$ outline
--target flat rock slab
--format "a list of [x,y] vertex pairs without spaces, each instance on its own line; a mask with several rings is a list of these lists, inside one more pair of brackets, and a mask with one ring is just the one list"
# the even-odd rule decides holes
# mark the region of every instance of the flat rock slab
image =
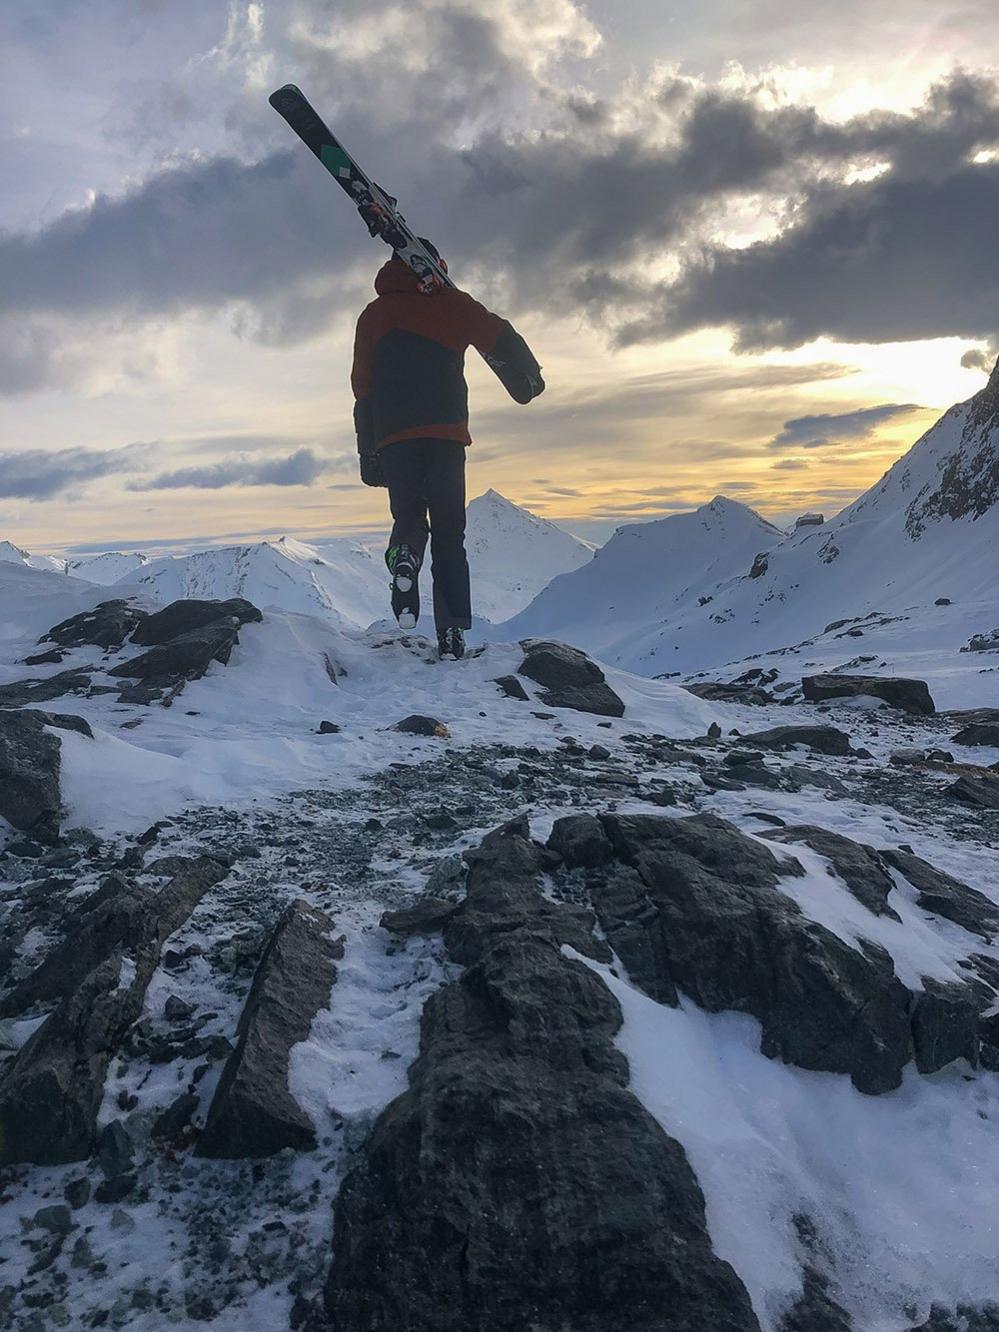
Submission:
[[59,781],[60,767],[60,742],[47,728],[71,730],[92,738],[91,728],[85,720],[73,715],[48,713],[35,709],[14,710],[2,709],[0,713],[0,814],[19,830],[30,833],[39,840],[50,841],[57,837],[61,804]]
[[965,727],[952,737],[952,743],[968,746],[986,746],[999,747],[999,722],[981,722],[971,724]]
[[879,854],[884,861],[902,874],[918,892],[917,903],[923,909],[950,920],[971,932],[988,938],[999,932],[999,906],[984,894],[958,880],[914,854],[897,849],[884,849]]
[[952,798],[972,806],[988,810],[999,810],[999,775],[987,775],[983,772],[981,776],[963,775],[945,789]]
[[218,621],[230,620],[238,626],[252,622],[261,622],[261,611],[245,598],[236,597],[224,600],[185,599],[174,601],[161,610],[145,617],[132,635],[132,642],[142,646],[161,645]]
[[12,682],[0,687],[0,707],[17,708],[47,702],[70,693],[81,693],[89,690],[91,683],[91,674],[74,668],[44,678]]
[[735,682],[705,681],[681,686],[688,692],[704,700],[752,705],[766,705],[775,702],[774,696],[763,688],[757,685]]
[[714,1255],[705,1224],[704,1199],[684,1152],[644,1109],[628,1087],[628,1065],[612,1041],[622,1022],[619,1005],[598,974],[559,950],[570,938],[587,943],[577,918],[543,897],[538,886],[539,857],[523,825],[513,824],[469,854],[468,897],[444,929],[450,956],[468,963],[463,975],[431,997],[424,1010],[419,1057],[410,1069],[408,1090],[383,1112],[336,1200],[332,1266],[317,1327],[344,1332],[526,1332],[531,1329],[607,1332],[611,1329],[710,1328],[712,1332],[759,1332],[748,1296],[731,1267]]
[[409,734],[431,738],[448,738],[449,730],[445,723],[437,719],[419,714],[413,714],[399,721],[391,729],[404,734]]
[[624,702],[606,682],[580,686],[569,686],[553,689],[542,690],[539,700],[549,707],[558,707],[601,716],[620,717],[624,716],[625,708]]
[[125,640],[146,617],[147,613],[123,599],[112,599],[101,603],[93,609],[71,617],[50,629],[40,642],[52,641],[66,648],[87,645],[93,645],[109,650],[120,648]]
[[307,1038],[315,1013],[328,1005],[336,976],[336,963],[344,954],[343,940],[332,938],[333,922],[327,915],[304,901],[295,901],[286,909],[272,933],[258,967],[239,1024],[237,1045],[226,1065],[210,1107],[206,1128],[197,1147],[197,1155],[218,1158],[266,1157],[286,1148],[309,1150],[316,1146],[314,1123],[290,1093],[288,1083],[289,1059],[292,1046]]
[[528,701],[529,697],[526,691],[516,675],[506,675],[493,680],[500,688],[504,695],[522,701]]
[[202,677],[213,661],[227,665],[233,646],[239,642],[237,622],[230,618],[215,620],[156,646],[116,666],[108,673],[112,676],[150,680],[190,679]]
[[102,1100],[108,1066],[129,1029],[141,1015],[147,986],[158,965],[163,941],[180,925],[210,886],[226,875],[227,869],[209,856],[191,859],[165,888],[150,896],[142,930],[130,935],[127,947],[120,941],[110,945],[104,955],[72,988],[17,1054],[0,1087],[0,1163],[29,1162],[53,1165],[87,1158],[95,1147],[97,1116]]
[[916,715],[932,715],[937,710],[925,681],[909,678],[835,674],[827,673],[803,677],[802,682],[803,695],[807,701],[822,702],[837,698],[866,696],[878,699],[897,709]]
[[753,1013],[762,1025],[762,1053],[805,1068],[847,1073],[862,1092],[879,1093],[898,1087],[903,1067],[912,1055],[908,992],[896,977],[888,954],[872,946],[863,952],[850,947],[822,925],[808,919],[780,883],[804,873],[796,859],[781,859],[724,820],[708,813],[688,818],[610,814],[599,817],[613,857],[590,871],[591,890],[603,930],[634,982],[659,1002],[674,1003],[682,991],[709,1012],[728,1010]]
[[848,735],[836,727],[824,725],[808,726],[785,725],[742,736],[739,742],[752,746],[775,750],[783,750],[800,745],[821,753],[833,756],[848,756],[851,752],[851,743]]

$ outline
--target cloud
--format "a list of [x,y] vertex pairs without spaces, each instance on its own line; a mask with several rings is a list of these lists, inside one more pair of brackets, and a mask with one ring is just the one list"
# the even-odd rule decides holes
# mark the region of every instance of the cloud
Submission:
[[0,453],[0,497],[45,500],[77,489],[95,480],[133,470],[142,463],[151,446],[144,444],[134,444],[117,450],[100,451],[83,448],[69,448],[53,451],[35,449]]
[[129,483],[128,489],[138,491],[192,488],[212,490],[236,486],[243,487],[268,486],[295,486],[310,485],[317,477],[331,466],[330,460],[318,458],[310,448],[302,448],[284,457],[261,462],[243,459],[233,459],[206,466],[191,466]]
[[797,448],[814,449],[849,440],[870,438],[881,424],[923,409],[915,404],[883,404],[842,413],[808,415],[786,421],[782,430],[768,443],[768,450],[776,452]]
[[807,460],[795,458],[789,458],[774,462],[771,466],[771,470],[781,470],[785,471],[804,470],[808,468],[810,464]]
[[963,353],[960,359],[960,365],[964,368],[981,370],[987,373],[991,373],[999,351],[994,347],[986,350],[979,348],[970,348]]

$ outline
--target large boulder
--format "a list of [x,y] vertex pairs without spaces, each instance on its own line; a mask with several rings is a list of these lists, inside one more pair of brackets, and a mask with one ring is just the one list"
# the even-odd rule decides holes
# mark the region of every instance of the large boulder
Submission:
[[288,1082],[291,1047],[307,1038],[314,1016],[328,1004],[336,976],[336,963],[344,954],[343,939],[333,939],[333,922],[326,914],[302,900],[288,906],[272,933],[258,967],[240,1019],[237,1044],[226,1065],[211,1104],[205,1131],[196,1149],[200,1156],[230,1158],[269,1156],[285,1148],[312,1150],[316,1144],[314,1123],[290,1093]]
[[131,641],[141,646],[155,646],[169,642],[220,620],[233,620],[237,627],[249,623],[262,621],[261,611],[245,598],[235,597],[224,600],[185,599],[174,601],[164,608],[143,618],[136,628]]
[[831,725],[784,725],[742,736],[740,742],[750,747],[759,747],[774,750],[783,750],[800,745],[821,753],[834,756],[845,756],[851,753],[850,738],[846,733]]
[[802,677],[803,696],[807,701],[822,702],[837,698],[865,696],[879,699],[893,707],[915,715],[931,715],[935,713],[935,705],[925,682],[919,679],[826,673]]
[[85,720],[74,715],[54,714],[32,709],[16,710],[0,709],[0,814],[15,827],[42,841],[52,841],[58,834],[61,803],[59,781],[61,743],[49,728],[71,730],[92,738],[91,728]]
[[591,967],[562,953],[565,942],[594,953],[574,918],[543,897],[538,886],[539,854],[516,824],[471,853],[467,900],[445,927],[445,942],[465,972],[430,998],[424,1011],[419,1058],[410,1069],[408,1090],[383,1113],[336,1199],[332,1269],[318,1325],[341,1332],[362,1328],[369,1332],[525,1332],[529,1328],[600,1332],[613,1328],[710,1328],[714,1332],[759,1332],[749,1297],[730,1266],[714,1254],[706,1227],[703,1196],[682,1148],[666,1134],[630,1091],[628,1064],[613,1043],[622,1020],[618,1001]]
[[999,774],[983,769],[980,775],[974,774],[963,775],[945,789],[951,797],[973,807],[986,810],[999,810]]
[[126,639],[147,616],[146,612],[132,605],[124,599],[113,599],[101,603],[94,609],[80,613],[61,622],[48,631],[39,642],[52,641],[65,648],[87,645],[95,645],[108,650],[120,648]]
[[778,857],[724,820],[708,813],[687,818],[607,814],[600,819],[614,855],[609,864],[591,869],[591,889],[602,927],[633,981],[659,1002],[675,1003],[681,991],[707,1010],[751,1012],[762,1023],[762,1052],[805,1068],[847,1073],[862,1092],[879,1093],[898,1087],[903,1067],[912,1056],[908,992],[896,977],[888,954],[872,945],[862,951],[852,948],[823,926],[807,918],[780,883],[803,872],[797,860]]
[[201,678],[213,661],[227,665],[233,646],[239,642],[237,623],[231,619],[215,620],[123,662],[113,668],[108,674],[117,677],[135,678],[147,681],[170,681]]
[[624,702],[607,683],[603,671],[580,650],[562,643],[526,639],[522,644],[526,654],[516,672],[544,686],[540,699],[546,706],[566,708],[598,715],[619,717],[625,714]]

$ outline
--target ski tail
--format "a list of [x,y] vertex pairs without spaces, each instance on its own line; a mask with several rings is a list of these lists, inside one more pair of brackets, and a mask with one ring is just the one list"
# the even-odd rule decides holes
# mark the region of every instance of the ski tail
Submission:
[[349,160],[324,122],[298,87],[293,84],[287,84],[272,93],[268,99],[269,103],[285,120],[306,145],[335,176],[336,171],[329,160],[331,149],[338,149],[343,159],[343,165],[349,166]]

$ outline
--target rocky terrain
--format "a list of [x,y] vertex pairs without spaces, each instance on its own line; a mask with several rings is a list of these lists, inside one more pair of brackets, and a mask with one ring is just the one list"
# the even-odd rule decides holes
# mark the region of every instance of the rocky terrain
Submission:
[[68,601],[62,575],[11,567],[6,588],[24,631],[11,640],[0,684],[0,1310],[16,1332],[66,1327],[350,1330],[766,1329],[770,1332],[984,1332],[999,1327],[992,1214],[999,1167],[999,883],[999,710],[939,710],[925,681],[856,670],[804,677],[781,695],[765,677],[680,687],[605,670],[578,650],[548,640],[489,646],[460,664],[438,665],[421,638],[347,632],[233,599],[149,604],[81,586]]

